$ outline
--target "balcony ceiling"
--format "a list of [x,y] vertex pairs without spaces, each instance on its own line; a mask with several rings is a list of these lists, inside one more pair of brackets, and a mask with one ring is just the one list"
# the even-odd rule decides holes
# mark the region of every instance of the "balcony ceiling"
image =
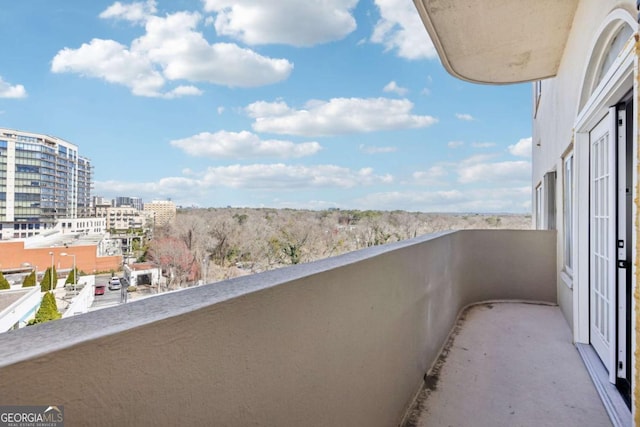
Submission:
[[446,69],[453,75],[464,80],[481,83],[502,84],[531,81],[554,76],[557,72],[579,0],[537,0],[533,1],[511,0],[414,0],[416,7]]

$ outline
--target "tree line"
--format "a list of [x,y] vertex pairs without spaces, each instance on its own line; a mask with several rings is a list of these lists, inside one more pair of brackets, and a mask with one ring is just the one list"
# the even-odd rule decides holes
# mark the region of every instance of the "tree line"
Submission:
[[163,290],[174,289],[192,285],[201,280],[211,282],[324,258],[364,248],[407,239],[434,232],[455,229],[480,229],[493,228],[526,229],[531,227],[531,215],[444,214],[398,211],[348,210],[335,209],[319,211],[305,210],[258,208],[209,208],[179,210],[174,222],[154,230],[152,238],[140,250],[139,261],[154,261],[160,265],[167,280]]

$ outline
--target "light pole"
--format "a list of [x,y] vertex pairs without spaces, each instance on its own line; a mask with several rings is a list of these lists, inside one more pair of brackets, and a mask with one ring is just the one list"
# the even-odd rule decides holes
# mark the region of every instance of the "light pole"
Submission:
[[72,270],[74,277],[73,285],[74,295],[76,294],[77,274],[76,269],[76,255],[74,254],[69,254],[65,252],[63,252],[59,254],[61,255],[59,256],[69,256],[73,257],[73,268]]
[[53,294],[53,287],[54,262],[54,254],[51,250],[49,253],[49,254],[51,257],[51,261],[50,280],[50,289],[52,292]]
[[207,276],[208,262],[208,258],[205,256],[203,259],[203,284],[206,285],[207,283]]

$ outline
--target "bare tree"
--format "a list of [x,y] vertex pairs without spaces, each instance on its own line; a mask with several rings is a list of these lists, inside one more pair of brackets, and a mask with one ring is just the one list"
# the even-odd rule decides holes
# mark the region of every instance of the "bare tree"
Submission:
[[151,257],[160,263],[168,276],[170,287],[178,287],[194,280],[194,276],[202,275],[201,268],[208,268],[206,274],[208,281],[217,280],[314,260],[372,246],[406,239],[433,232],[452,229],[479,228],[501,228],[522,229],[531,227],[531,217],[527,215],[448,214],[393,211],[332,210],[317,211],[263,208],[210,208],[179,211],[174,225],[157,229],[149,251]]
[[199,266],[194,256],[189,250],[183,240],[173,237],[161,237],[153,240],[150,246],[149,255],[151,259],[160,265],[164,274],[167,279],[166,288],[161,290],[180,288],[189,281],[193,281],[199,272]]

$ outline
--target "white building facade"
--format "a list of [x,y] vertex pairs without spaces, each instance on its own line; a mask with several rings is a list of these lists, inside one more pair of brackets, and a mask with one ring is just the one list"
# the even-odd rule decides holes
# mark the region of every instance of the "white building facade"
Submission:
[[556,77],[534,83],[532,151],[533,158],[532,199],[538,228],[557,229],[558,302],[573,330],[575,341],[590,345],[601,360],[609,379],[627,399],[631,398],[634,337],[632,321],[635,280],[633,274],[637,240],[635,227],[637,214],[633,201],[637,196],[637,107],[637,56],[635,35],[637,31],[635,2],[598,1],[580,2]]
[[[472,3],[454,2],[447,8],[438,7],[438,1],[414,0],[422,19],[445,66],[450,73],[465,80],[494,84],[533,82],[532,191],[533,227],[557,230],[557,301],[572,330],[574,340],[594,378],[601,373],[603,401],[615,424],[632,416],[617,415],[631,410],[639,425],[636,396],[640,393],[637,348],[639,330],[635,321],[640,298],[637,288],[639,231],[638,198],[638,98],[638,9],[640,3],[632,0],[581,0],[522,2],[483,0]],[[586,362],[590,357],[598,363]]]
[[140,211],[134,207],[128,206],[113,207],[97,206],[95,209],[95,213],[96,217],[106,219],[106,229],[116,231],[140,229],[144,228],[147,222],[148,213]]

